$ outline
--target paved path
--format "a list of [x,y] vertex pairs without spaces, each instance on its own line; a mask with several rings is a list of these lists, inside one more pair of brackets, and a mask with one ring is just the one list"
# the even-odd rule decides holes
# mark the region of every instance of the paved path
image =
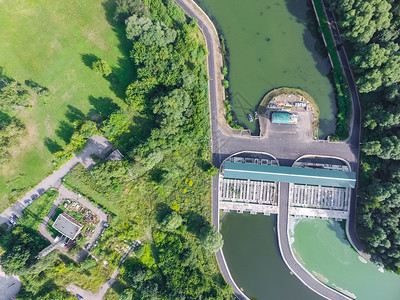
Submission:
[[277,229],[279,247],[281,254],[281,256],[288,267],[305,285],[316,293],[327,299],[336,300],[351,299],[332,289],[316,279],[305,269],[301,265],[295,258],[292,251],[289,239],[288,225],[289,217],[288,211],[289,205],[289,183],[279,183],[279,196],[278,200],[279,208],[279,212],[277,218]]
[[93,166],[94,162],[90,155],[94,154],[102,158],[112,147],[106,138],[99,136],[94,136],[89,139],[86,146],[80,153],[73,157],[50,175],[41,181],[39,184],[29,191],[13,205],[0,214],[0,225],[6,222],[14,214],[18,216],[22,216],[22,212],[26,207],[25,200],[31,199],[32,195],[37,195],[39,191],[43,192],[53,187],[59,187],[61,183],[62,178],[68,174],[77,163],[82,163],[85,167],[89,169]]
[[[341,64],[343,73],[344,73],[350,92],[352,100],[352,111],[353,111],[351,123],[351,134],[347,142],[357,146],[357,170],[359,169],[360,144],[361,126],[361,107],[358,92],[353,73],[352,72],[346,52],[343,46],[343,43],[336,19],[326,0],[322,0],[324,11],[328,21],[329,26]],[[359,240],[357,235],[356,228],[357,197],[357,188],[353,190],[350,212],[350,217],[346,225],[346,230],[349,240],[356,251],[368,259],[369,255],[365,254],[363,245]],[[358,173],[357,171],[357,182],[358,184]]]
[[92,293],[91,291],[85,290],[73,284],[68,285],[66,289],[69,292],[74,295],[79,294],[85,300],[99,300],[103,299],[105,294],[110,287],[112,286],[116,279],[119,273],[118,269],[116,269],[113,273],[110,278],[107,282],[102,284],[99,289],[96,293]]
[[[210,113],[212,138],[213,164],[218,168],[224,159],[234,153],[242,151],[254,151],[267,152],[279,159],[281,165],[290,166],[299,157],[306,154],[328,156],[338,156],[348,161],[353,171],[358,171],[359,163],[361,121],[360,116],[360,104],[357,90],[344,48],[339,46],[338,51],[345,77],[349,86],[352,102],[352,112],[350,137],[344,142],[334,142],[316,141],[311,138],[299,141],[294,137],[290,137],[283,135],[255,137],[250,137],[246,134],[242,135],[235,131],[229,129],[224,118],[224,112],[221,108],[223,96],[221,92],[221,55],[218,35],[213,24],[206,14],[191,0],[174,0],[189,16],[197,19],[198,25],[203,33],[209,54],[207,58],[209,81]],[[318,293],[327,298],[336,299],[345,299],[347,298],[322,284],[301,267],[295,259],[291,251],[287,233],[287,209],[278,215],[284,214],[280,219],[278,226],[282,256],[290,269],[299,277],[302,282]],[[361,249],[356,235],[355,226],[356,204],[356,191],[354,190],[350,207],[350,219],[347,223],[348,229],[348,236],[357,250]],[[221,271],[227,283],[232,286],[237,297],[241,299],[247,299],[243,292],[236,286],[229,272],[221,250],[216,255]],[[216,176],[213,180],[212,201],[212,223],[219,230],[218,189],[218,180]],[[342,44],[340,35],[333,33],[336,46]],[[336,22],[332,18],[334,14],[330,14],[327,19],[337,28]]]
[[3,300],[10,300],[15,299],[15,297],[19,291],[21,287],[21,283],[18,276],[13,275],[11,276],[7,276],[1,269],[1,265],[0,268],[0,299]]

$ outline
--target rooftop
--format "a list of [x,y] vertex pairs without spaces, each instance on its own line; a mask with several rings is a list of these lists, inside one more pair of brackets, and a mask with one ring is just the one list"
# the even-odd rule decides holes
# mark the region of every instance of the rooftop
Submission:
[[349,188],[355,188],[356,180],[356,173],[352,172],[341,171],[322,169],[300,168],[268,165],[225,162],[224,178],[240,179],[244,179],[260,181],[279,182],[283,182],[300,184],[315,185]]
[[280,123],[289,124],[291,116],[291,114],[287,112],[273,112],[272,115],[272,123]]
[[66,213],[62,212],[57,218],[53,225],[53,229],[54,228],[63,235],[67,237],[73,241],[80,232],[83,227],[83,226],[72,217]]

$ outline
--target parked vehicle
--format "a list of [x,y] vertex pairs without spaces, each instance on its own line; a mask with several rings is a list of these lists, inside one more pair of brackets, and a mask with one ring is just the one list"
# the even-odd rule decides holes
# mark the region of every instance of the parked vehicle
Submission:
[[12,226],[16,225],[18,218],[15,214],[11,214],[13,215],[9,218],[9,222]]
[[37,194],[33,194],[32,196],[31,194],[31,199],[34,200],[38,198],[40,196]]
[[28,199],[24,200],[25,205],[28,206],[33,202],[31,199]]

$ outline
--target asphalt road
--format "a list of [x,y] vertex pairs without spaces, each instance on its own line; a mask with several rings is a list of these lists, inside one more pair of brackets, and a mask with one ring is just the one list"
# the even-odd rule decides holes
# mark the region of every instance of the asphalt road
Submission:
[[[322,2],[329,25],[339,57],[346,80],[350,91],[352,102],[352,108],[351,133],[349,138],[346,142],[354,147],[354,152],[356,156],[356,166],[352,169],[357,170],[357,180],[358,178],[360,150],[361,120],[361,106],[357,88],[353,74],[349,64],[348,58],[342,42],[341,36],[334,13],[329,8],[329,4],[326,0],[322,0]],[[357,199],[357,187],[352,192],[352,200],[350,204],[350,216],[347,224],[348,228],[347,232],[349,240],[350,240],[354,248],[360,253],[364,252],[362,243],[359,240],[356,231],[356,221]]]
[[336,300],[351,299],[336,291],[330,288],[321,282],[317,280],[305,269],[301,266],[295,258],[291,249],[290,242],[288,236],[288,220],[289,216],[288,212],[289,202],[289,183],[279,183],[279,197],[278,201],[279,205],[279,213],[277,217],[277,229],[279,247],[282,258],[291,271],[307,286],[316,293],[327,299]]
[[[242,137],[227,135],[221,129],[227,124],[219,124],[217,104],[217,90],[217,82],[215,58],[218,54],[214,48],[213,35],[217,35],[212,23],[204,12],[190,0],[174,0],[189,16],[198,20],[198,24],[204,35],[209,53],[207,61],[208,65],[210,106],[212,138],[213,164],[218,168],[225,158],[240,151],[256,151],[267,152],[278,158],[280,164],[290,166],[299,156],[308,154],[328,156],[334,156],[346,159],[350,164],[353,171],[358,171],[359,163],[361,118],[360,117],[360,103],[354,78],[349,65],[346,53],[343,47],[339,31],[333,13],[327,10],[327,16],[342,65],[343,71],[349,86],[352,102],[351,136],[344,142],[331,142],[308,140],[298,140],[294,137],[280,136],[272,138]],[[281,255],[287,265],[303,283],[322,296],[328,299],[348,299],[347,297],[324,285],[307,272],[295,259],[291,250],[287,232],[288,224],[288,185],[281,184],[282,190],[280,196],[278,222],[278,233]],[[361,250],[362,246],[357,237],[355,229],[356,203],[356,189],[352,194],[352,200],[350,206],[350,217],[348,223],[348,229],[349,238],[357,250]],[[235,284],[228,269],[221,250],[216,255],[221,271],[225,279],[233,288],[236,295],[239,299],[248,299]],[[212,223],[219,230],[218,193],[218,180],[216,176],[213,180],[212,203]],[[327,3],[322,1],[326,9]]]

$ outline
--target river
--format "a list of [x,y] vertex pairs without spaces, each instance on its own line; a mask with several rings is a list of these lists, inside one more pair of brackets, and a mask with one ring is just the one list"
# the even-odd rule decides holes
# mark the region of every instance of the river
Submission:
[[331,83],[327,76],[330,66],[324,47],[320,39],[316,39],[317,33],[314,16],[310,7],[310,2],[305,0],[197,0],[201,7],[206,11],[226,40],[226,44],[229,51],[229,75],[230,89],[232,96],[232,108],[241,124],[256,133],[256,122],[250,123],[247,118],[247,114],[254,112],[265,93],[274,88],[285,86],[301,88],[309,93],[316,101],[320,109],[320,136],[324,137],[335,132],[335,121],[336,107],[334,93]]
[[294,228],[294,241],[292,247],[298,259],[308,270],[316,275],[330,286],[338,289],[347,291],[358,299],[367,300],[385,299],[386,300],[396,300],[400,299],[400,276],[391,272],[385,271],[372,263],[366,261],[354,251],[348,242],[343,227],[345,225],[333,220],[309,219],[301,219]]
[[[306,91],[315,99],[320,109],[320,138],[334,133],[336,108],[333,88],[327,76],[330,68],[326,53],[316,30],[314,16],[310,7],[310,2],[305,0],[196,0],[208,14],[224,37],[229,51],[229,77],[232,107],[240,123],[256,133],[256,124],[247,121],[247,114],[253,112],[265,93],[274,88],[282,86],[297,87]],[[231,212],[223,216],[221,229],[225,243],[223,249],[227,263],[233,278],[239,287],[252,299],[284,299],[312,300],[321,298],[303,285],[295,276],[290,273],[280,256],[277,244],[274,218],[261,215],[239,214]],[[392,273],[379,271],[375,265],[363,261],[347,242],[342,228],[338,222],[314,219],[301,221],[293,229],[293,248],[299,261],[311,272],[331,286],[346,291],[359,299],[400,299],[400,277]]]
[[221,232],[224,238],[223,252],[232,276],[238,286],[243,289],[244,293],[249,297],[260,300],[267,299],[277,299],[284,300],[288,299],[305,300],[323,299],[310,290],[299,281],[295,275],[291,275],[289,270],[282,260],[278,249],[275,222],[275,216],[253,215],[246,213],[240,214],[232,212],[225,214],[222,218],[222,223]]

